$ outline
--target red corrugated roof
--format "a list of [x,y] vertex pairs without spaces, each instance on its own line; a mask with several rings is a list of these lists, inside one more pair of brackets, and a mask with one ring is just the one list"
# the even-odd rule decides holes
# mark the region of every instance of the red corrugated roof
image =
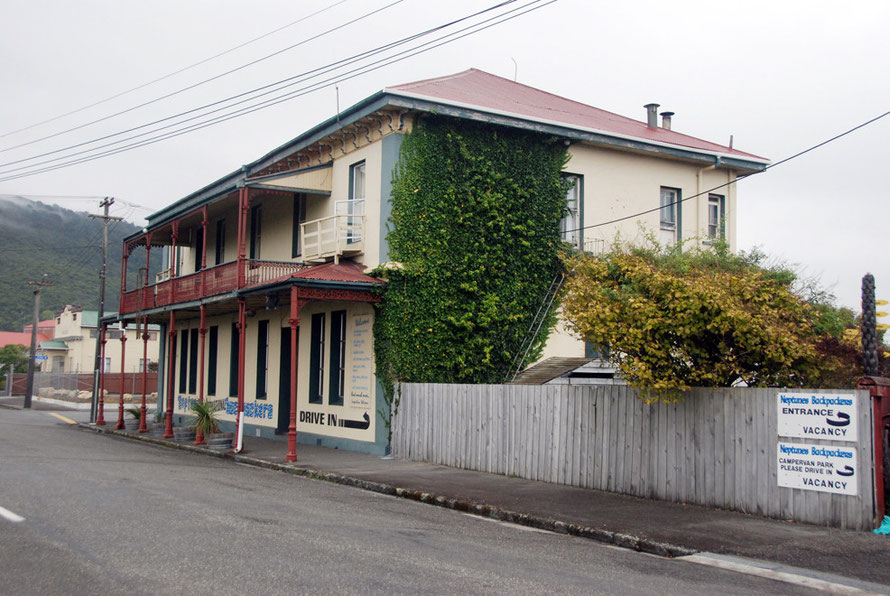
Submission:
[[[24,345],[27,349],[30,345],[31,339],[31,333],[19,332],[10,332],[0,331],[0,348],[10,345]],[[37,336],[37,340],[38,342],[51,340],[52,338],[43,334],[38,331]]]
[[724,154],[746,159],[766,160],[764,158],[659,127],[649,127],[646,122],[636,120],[565,98],[476,69],[469,70],[451,75],[423,80],[387,88],[387,92],[409,96],[417,96],[436,101],[454,104],[483,111],[492,111],[538,121],[544,121],[575,128],[597,131],[654,142]]
[[[38,331],[45,329],[54,329],[56,324],[55,318],[38,322]],[[29,324],[24,326],[23,330],[29,333],[34,324]]]
[[382,280],[366,275],[364,272],[365,266],[361,264],[352,262],[342,262],[338,264],[331,262],[306,269],[292,275],[293,278],[343,282],[380,283],[386,283]]

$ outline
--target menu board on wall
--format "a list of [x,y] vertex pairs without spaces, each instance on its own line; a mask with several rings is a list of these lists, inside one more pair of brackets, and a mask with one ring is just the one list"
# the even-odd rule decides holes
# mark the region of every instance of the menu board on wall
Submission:
[[373,351],[372,342],[372,318],[370,314],[357,314],[352,317],[351,351],[352,355],[351,380],[351,387],[348,399],[349,406],[366,410],[372,409],[373,405],[371,397]]

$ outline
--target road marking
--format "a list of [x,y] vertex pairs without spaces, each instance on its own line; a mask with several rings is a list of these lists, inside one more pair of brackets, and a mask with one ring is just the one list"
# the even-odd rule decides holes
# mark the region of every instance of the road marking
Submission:
[[54,413],[49,413],[49,415],[53,416],[61,420],[66,423],[71,424],[78,424],[73,420],[64,416]]
[[21,522],[25,521],[25,518],[18,515],[13,512],[6,509],[0,506],[0,516],[8,521],[13,522]]
[[710,553],[701,553],[676,558],[680,561],[685,561],[702,565],[714,567],[805,587],[816,590],[825,591],[837,594],[887,594],[886,588],[877,585],[819,573],[778,564],[764,562]]

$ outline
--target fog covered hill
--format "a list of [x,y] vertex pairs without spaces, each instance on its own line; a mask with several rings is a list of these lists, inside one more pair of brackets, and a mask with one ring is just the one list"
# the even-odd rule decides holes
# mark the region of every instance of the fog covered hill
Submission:
[[[39,280],[45,272],[54,286],[44,288],[41,295],[41,319],[47,318],[48,310],[56,312],[66,304],[76,304],[88,309],[99,309],[99,273],[101,269],[102,221],[88,217],[88,212],[79,212],[22,198],[0,197],[0,330],[21,331],[23,324],[29,324],[33,317],[33,291],[25,282]],[[120,260],[122,240],[139,229],[136,225],[123,221],[109,224],[109,241],[105,312],[117,310],[120,287]],[[129,259],[128,270],[133,273],[145,264],[138,252]],[[159,263],[153,263],[153,273],[159,270]]]

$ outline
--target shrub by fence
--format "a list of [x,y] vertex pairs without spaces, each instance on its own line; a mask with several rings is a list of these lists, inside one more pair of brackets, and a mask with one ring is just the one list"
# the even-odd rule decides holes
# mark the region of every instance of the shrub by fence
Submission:
[[[871,404],[867,391],[843,391],[856,401],[859,441],[842,445],[856,451],[858,495],[847,495],[778,486],[778,439],[777,389],[692,389],[681,403],[648,405],[627,386],[562,386],[402,384],[399,409],[393,419],[392,453],[397,457],[656,499],[720,507],[772,517],[854,529],[873,528],[875,514]],[[829,441],[781,437],[781,443],[839,446]],[[838,390],[792,390],[796,392],[834,393]]]

